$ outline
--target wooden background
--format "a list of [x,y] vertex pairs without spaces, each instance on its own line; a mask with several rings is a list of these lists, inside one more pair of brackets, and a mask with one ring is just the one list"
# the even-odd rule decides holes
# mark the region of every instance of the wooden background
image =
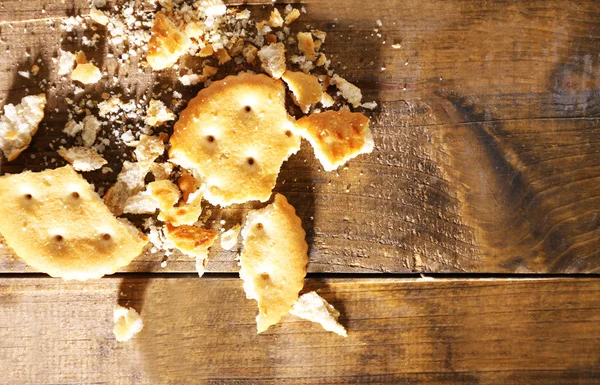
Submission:
[[[0,249],[0,368],[5,368],[1,384],[236,384],[391,383],[414,384],[596,384],[600,382],[600,152],[600,4],[596,1],[419,1],[415,0],[343,1],[313,0],[300,2],[307,10],[298,23],[328,31],[325,49],[338,73],[362,87],[365,101],[376,100],[380,105],[372,114],[376,148],[372,155],[356,158],[337,174],[320,171],[308,145],[285,164],[277,187],[297,209],[307,231],[310,250],[308,288],[317,289],[340,310],[350,336],[345,339],[323,332],[320,327],[289,317],[260,337],[254,334],[255,303],[244,298],[234,252],[213,249],[205,278],[195,278],[193,261],[181,255],[168,256],[166,269],[159,267],[165,255],[146,253],[116,276],[86,283],[63,282],[37,274],[13,256],[6,247]],[[15,102],[27,93],[37,92],[37,81],[20,78],[16,73],[42,58],[41,78],[55,79],[49,64],[65,34],[44,21],[89,12],[86,1],[8,1],[0,3],[0,87],[4,101]],[[66,121],[64,98],[73,90],[59,88],[51,91],[47,117],[29,149],[16,162],[0,164],[1,173],[43,169],[42,157],[62,162],[49,146]],[[117,301],[140,310],[146,328],[128,344],[115,343],[112,333],[112,307]],[[225,219],[228,227],[240,221],[249,207],[213,210],[210,223]],[[124,77],[123,84],[140,92],[158,76],[147,72]],[[112,174],[88,173],[87,178],[102,187],[113,182],[118,168]],[[106,46],[91,54],[100,64]],[[253,13],[267,12],[261,5],[251,5]],[[436,278],[418,279],[419,272]]]

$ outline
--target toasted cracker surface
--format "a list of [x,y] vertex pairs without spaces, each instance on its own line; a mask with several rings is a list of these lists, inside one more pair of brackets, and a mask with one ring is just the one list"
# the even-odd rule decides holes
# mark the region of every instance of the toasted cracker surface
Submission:
[[317,77],[312,75],[301,72],[286,71],[282,76],[282,78],[286,83],[292,92],[292,98],[295,104],[301,108],[302,112],[308,113],[310,106],[321,101],[323,93]]
[[229,76],[200,91],[196,97],[190,101],[186,109],[181,113],[170,140],[171,145],[169,156],[173,162],[196,172],[207,186],[204,197],[212,204],[223,206],[255,200],[265,201],[269,199],[282,163],[292,154],[298,151],[301,139],[293,133],[293,120],[288,115],[285,108],[285,89],[282,82],[261,74],[242,73],[236,76]]
[[251,212],[247,216],[245,225],[242,231],[243,241],[243,249],[240,260],[241,265],[240,276],[244,282],[244,289],[249,299],[254,299],[258,302],[259,312],[256,320],[258,333],[265,331],[268,327],[277,323],[283,315],[287,313],[298,298],[298,293],[303,287],[308,259],[307,253],[308,249],[300,218],[296,214],[294,209],[283,195],[277,194],[273,203],[262,209]]
[[8,245],[27,263],[38,270],[56,277],[82,280],[99,277],[113,273],[139,255],[147,241],[146,237],[127,221],[118,219],[113,216],[89,183],[68,165],[61,168],[36,173],[28,172],[0,177],[0,215],[3,219],[0,223],[0,232],[5,238]]
[[355,113],[346,110],[328,111],[309,115],[300,119],[296,122],[296,131],[310,142],[318,158],[326,171],[332,171],[358,155],[371,152],[374,146],[372,135],[369,129],[369,118],[359,113]]
[[191,44],[190,40],[185,33],[181,32],[169,19],[163,12],[157,12],[152,30],[152,35],[148,44],[148,53],[146,58],[151,67],[155,70],[159,70],[173,66],[182,55],[187,51]]

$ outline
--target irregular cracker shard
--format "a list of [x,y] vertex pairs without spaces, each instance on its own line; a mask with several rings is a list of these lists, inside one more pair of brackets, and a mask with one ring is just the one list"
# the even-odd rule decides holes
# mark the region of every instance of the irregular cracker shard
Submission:
[[167,224],[165,234],[166,238],[173,243],[175,247],[185,254],[196,259],[196,265],[199,276],[203,275],[208,255],[208,251],[214,242],[217,236],[215,231],[187,225],[179,226],[172,226],[171,224]]
[[90,10],[90,15],[91,19],[95,21],[97,23],[106,26],[109,22],[110,21],[108,17],[103,13],[103,11],[97,9],[97,8],[93,6]]
[[340,314],[334,307],[316,293],[317,292],[312,291],[301,296],[294,304],[290,310],[290,314],[322,325],[325,330],[333,332],[343,337],[347,337],[347,333],[345,329],[338,321]]
[[298,44],[298,49],[305,55],[308,60],[313,61],[316,59],[315,46],[312,36],[311,32],[300,32],[297,34]]
[[331,78],[331,83],[335,85],[340,91],[343,97],[355,108],[359,107],[361,103],[362,97],[361,89],[337,75],[334,75],[332,79]]
[[68,149],[62,147],[58,150],[58,154],[71,164],[76,171],[92,171],[100,168],[108,162],[93,149],[82,147],[72,147]]
[[237,245],[238,241],[238,237],[240,230],[240,225],[236,224],[235,226],[224,232],[221,236],[221,247],[226,250],[231,250]]
[[265,331],[268,327],[279,322],[282,316],[289,312],[303,286],[303,282],[306,272],[308,246],[305,240],[305,233],[302,227],[300,218],[296,214],[294,208],[289,204],[283,195],[277,194],[273,203],[260,210],[250,212],[246,219],[246,223],[242,231],[243,241],[243,249],[240,259],[241,268],[240,273],[247,299],[255,299],[258,303],[259,313],[256,320],[258,333]]
[[75,172],[71,165],[60,168],[36,173],[28,172],[0,177],[0,215],[3,219],[0,223],[0,230],[8,245],[27,263],[36,269],[52,276],[68,279],[86,280],[113,273],[139,255],[147,242],[147,238],[128,222],[114,217],[88,182]]
[[122,307],[123,306],[116,305],[113,311],[113,318],[115,326],[114,327],[113,332],[117,341],[124,342],[129,340],[143,329],[143,322],[140,316],[135,309]]
[[19,105],[7,104],[4,107],[4,113],[0,118],[0,148],[9,162],[15,159],[30,145],[33,136],[37,132],[38,126],[44,116],[44,110],[46,103],[46,97],[44,94],[23,97]]
[[358,155],[371,152],[374,147],[373,137],[369,129],[369,118],[359,113],[355,113],[345,110],[338,111],[328,111],[321,113],[316,113],[302,118],[296,122],[296,129],[299,134],[310,142],[317,157],[326,171],[332,171]]
[[102,77],[102,73],[98,67],[91,63],[86,63],[82,64],[77,64],[76,68],[71,72],[71,79],[74,81],[78,81],[84,84],[93,84],[98,82]]
[[165,149],[163,141],[157,136],[152,136],[142,135],[142,136],[134,151],[137,161],[143,163],[149,163],[153,162],[160,156],[164,153]]
[[258,53],[258,57],[260,58],[262,67],[268,74],[274,78],[279,79],[286,70],[285,47],[283,43],[277,43],[275,44],[270,44],[262,47]]
[[68,74],[72,71],[76,56],[75,54],[70,52],[59,49],[60,55],[58,59],[58,75],[64,75]]
[[172,23],[164,13],[157,12],[152,30],[152,35],[149,42],[148,47],[147,61],[154,70],[159,70],[173,66],[182,55],[185,54],[191,45],[191,40]]
[[301,72],[286,71],[281,78],[285,81],[292,92],[292,98],[295,104],[301,108],[302,112],[308,113],[311,105],[315,104],[321,101],[323,93],[322,89],[317,77]]
[[121,215],[127,202],[128,198],[136,194],[144,189],[144,179],[149,171],[150,165],[141,163],[125,161],[121,170],[117,178],[117,182],[112,186],[109,189],[103,197],[105,203],[114,215]]
[[101,123],[96,117],[92,115],[87,115],[82,121],[82,129],[81,136],[85,147],[91,147],[94,143],[96,139],[97,135],[101,128]]
[[163,102],[159,100],[151,99],[146,113],[145,123],[150,126],[159,126],[165,122],[170,121],[175,119],[175,115]]
[[269,199],[282,163],[291,155],[298,151],[300,146],[300,138],[293,134],[293,123],[285,108],[285,89],[281,81],[272,79],[262,74],[258,75],[245,73],[235,76],[228,76],[224,80],[214,82],[207,88],[201,90],[195,98],[191,100],[174,127],[169,155],[173,162],[198,174],[206,185],[205,197],[211,204],[224,206],[255,200],[265,201]]

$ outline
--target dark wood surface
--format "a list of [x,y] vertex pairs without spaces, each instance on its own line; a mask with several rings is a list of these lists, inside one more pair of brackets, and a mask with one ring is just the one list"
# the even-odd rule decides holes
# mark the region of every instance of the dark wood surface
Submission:
[[[0,366],[6,369],[0,383],[9,384],[359,384],[597,384],[600,373],[600,281],[596,279],[474,280],[327,279],[307,281],[306,289],[317,290],[341,311],[341,323],[349,330],[347,339],[324,331],[319,326],[287,315],[282,322],[258,337],[255,333],[256,302],[245,299],[240,280],[219,278],[126,278],[77,283],[48,279],[13,279],[0,281]],[[143,331],[127,343],[117,343],[112,335],[112,308],[117,301],[139,310],[145,323]]]

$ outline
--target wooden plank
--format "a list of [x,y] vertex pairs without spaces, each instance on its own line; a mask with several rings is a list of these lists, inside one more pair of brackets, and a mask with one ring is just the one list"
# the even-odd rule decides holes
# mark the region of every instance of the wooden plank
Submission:
[[[356,279],[307,280],[306,290],[317,290],[342,313],[341,321],[348,329],[347,339],[323,331],[319,326],[289,316],[262,335],[255,335],[256,303],[246,299],[239,279],[157,278],[144,279],[127,276],[93,281],[84,284],[51,279],[27,279],[13,278],[0,280],[0,366],[6,369],[2,383],[68,384],[162,384],[166,383],[289,384],[414,383],[441,384],[597,384],[600,378],[600,279],[444,280]],[[128,304],[141,312],[145,325],[142,332],[127,343],[117,343],[112,334],[112,307],[117,301]]]
[[[311,243],[309,271],[374,273],[381,272],[600,272],[600,206],[595,186],[600,176],[600,12],[596,1],[534,1],[511,3],[499,0],[482,3],[460,0],[433,2],[381,0],[371,7],[358,0],[340,2],[313,0],[301,3],[308,9],[297,29],[307,24],[328,32],[325,50],[340,73],[362,87],[366,100],[377,100],[381,105],[373,113],[373,129],[377,146],[373,154],[356,159],[338,173],[322,173],[308,145],[284,165],[276,190],[285,194],[298,210]],[[54,78],[48,58],[54,56],[62,33],[43,22],[22,22],[42,16],[38,1],[20,2],[12,0],[0,7],[0,52],[7,52],[0,64],[0,87],[11,102],[36,89],[36,82],[19,78],[15,73],[39,57],[43,59],[42,76]],[[71,92],[57,87],[50,100],[49,116],[29,151],[11,165],[2,164],[1,173],[43,168],[40,160],[58,158],[48,141],[58,137],[66,120],[64,98]],[[146,253],[123,271],[194,271],[193,261],[178,254],[169,256],[166,269],[159,266],[165,255]],[[208,271],[236,271],[235,253],[213,248]],[[87,12],[87,2],[79,0],[68,4],[56,2],[46,5],[46,17],[54,17]],[[246,214],[249,205],[225,210],[212,209],[211,221],[216,228],[223,218],[230,227]],[[122,85],[141,95],[157,75],[131,73]],[[6,250],[0,249],[0,272],[31,271]],[[85,175],[97,185],[105,187],[114,181],[116,173]],[[101,62],[106,46],[91,55]],[[252,11],[265,13],[268,9],[254,6]],[[115,146],[114,155],[129,150]],[[401,49],[392,49],[392,43],[401,44]]]

